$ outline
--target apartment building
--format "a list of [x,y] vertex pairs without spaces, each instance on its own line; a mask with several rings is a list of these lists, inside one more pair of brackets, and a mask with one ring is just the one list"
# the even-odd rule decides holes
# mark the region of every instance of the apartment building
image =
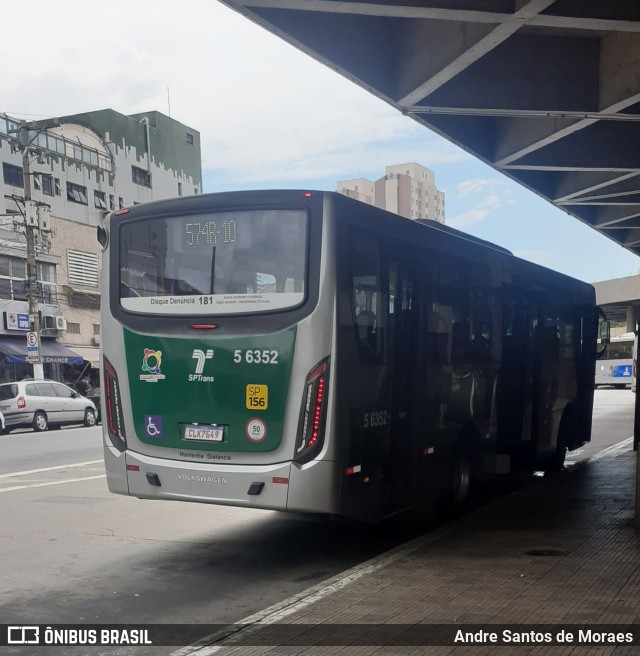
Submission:
[[[72,383],[82,374],[89,374],[94,383],[99,380],[101,250],[96,238],[96,229],[106,212],[161,198],[202,193],[200,138],[198,131],[156,111],[126,116],[110,109],[57,118],[54,127],[48,122],[29,123],[28,151],[32,198],[38,206],[36,249],[39,309],[41,328],[41,353],[46,377]],[[0,115],[0,157],[3,169],[0,184],[3,206],[0,215],[0,383],[33,375],[26,357],[26,334],[29,330],[27,283],[25,221],[30,219],[24,203],[23,152],[20,146],[20,119]]]
[[406,163],[386,167],[384,176],[374,182],[362,178],[337,182],[337,191],[341,193],[413,220],[420,219],[430,219],[441,223],[445,223],[445,194],[436,188],[434,172],[416,163]]

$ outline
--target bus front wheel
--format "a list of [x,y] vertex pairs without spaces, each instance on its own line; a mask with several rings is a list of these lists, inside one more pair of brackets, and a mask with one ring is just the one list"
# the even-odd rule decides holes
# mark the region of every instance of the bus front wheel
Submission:
[[568,449],[568,444],[571,443],[571,439],[574,429],[574,422],[571,408],[567,407],[563,413],[558,432],[555,453],[548,458],[544,464],[543,469],[545,473],[554,473],[562,471],[564,467],[566,456]]

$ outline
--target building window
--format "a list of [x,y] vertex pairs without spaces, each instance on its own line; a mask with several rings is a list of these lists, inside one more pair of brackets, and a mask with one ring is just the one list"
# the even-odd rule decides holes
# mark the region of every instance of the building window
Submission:
[[22,167],[15,166],[7,163],[3,162],[3,172],[4,180],[5,184],[17,187],[23,188],[24,184],[23,179],[23,171]]
[[49,196],[53,196],[54,192],[53,179],[51,175],[47,175],[43,174],[41,177],[42,187],[42,194]]
[[54,178],[54,181],[55,195],[60,196],[61,196],[62,192],[61,191],[61,183],[59,178]]
[[40,262],[37,264],[38,298],[40,302],[57,306],[58,302],[55,265],[50,263]]
[[151,174],[147,171],[136,166],[132,166],[132,181],[136,184],[150,188],[151,188]]
[[67,333],[78,334],[80,334],[81,330],[80,329],[80,324],[67,321]]
[[67,182],[67,200],[73,202],[85,205],[88,205],[87,196],[87,189],[86,187],[69,182]]
[[106,193],[98,190],[94,190],[94,204],[96,208],[106,210],[107,208],[106,197]]
[[118,209],[123,209],[124,207],[124,202],[123,197],[118,197]]
[[98,256],[94,253],[79,251],[69,249],[67,252],[68,278],[70,285],[77,284],[94,287],[98,287],[99,282],[98,273]]
[[93,327],[93,335],[100,335],[100,324],[95,324],[94,322]]
[[115,202],[114,195],[110,194],[109,197],[109,209],[112,211],[116,210],[115,209]]
[[27,281],[26,260],[5,255],[0,255],[0,298],[25,301],[27,298]]
[[187,144],[192,145],[193,145],[194,141],[194,139],[193,134],[187,133],[186,134],[186,140]]

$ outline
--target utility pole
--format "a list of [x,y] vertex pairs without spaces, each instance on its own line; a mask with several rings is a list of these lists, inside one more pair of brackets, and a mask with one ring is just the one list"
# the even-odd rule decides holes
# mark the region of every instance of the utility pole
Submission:
[[22,152],[25,222],[27,253],[27,292],[31,332],[35,334],[37,346],[37,358],[31,359],[33,366],[33,379],[44,379],[44,372],[41,355],[40,330],[41,332],[38,296],[36,250],[35,244],[37,217],[31,195],[31,178],[29,154],[29,128],[26,120],[21,120],[20,131],[20,147]]

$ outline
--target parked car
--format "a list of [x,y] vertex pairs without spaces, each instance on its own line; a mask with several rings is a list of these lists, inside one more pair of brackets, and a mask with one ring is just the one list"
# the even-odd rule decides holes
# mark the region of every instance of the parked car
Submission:
[[101,389],[99,386],[90,389],[84,396],[93,402],[97,410],[97,421],[100,422],[101,420]]
[[36,431],[45,431],[49,426],[56,427],[66,424],[82,423],[86,426],[96,425],[97,409],[93,402],[62,383],[48,380],[24,380],[15,382],[0,384],[0,411],[4,416],[6,432],[18,427],[31,427]]

